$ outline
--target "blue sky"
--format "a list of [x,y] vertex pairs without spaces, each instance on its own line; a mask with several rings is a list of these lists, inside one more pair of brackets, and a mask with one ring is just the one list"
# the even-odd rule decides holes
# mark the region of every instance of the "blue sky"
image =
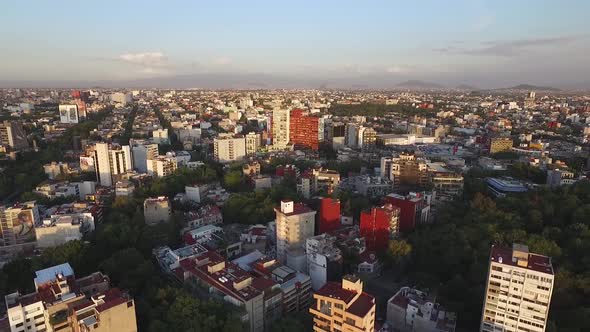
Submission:
[[22,0],[3,2],[0,23],[0,80],[122,80],[199,73],[263,73],[310,79],[325,77],[355,81],[355,77],[391,80],[420,79],[452,84],[465,83],[481,86],[513,83],[518,81],[564,84],[588,81],[590,76],[590,22],[587,18],[590,1],[480,1],[476,0],[448,1],[255,1],[35,1]]

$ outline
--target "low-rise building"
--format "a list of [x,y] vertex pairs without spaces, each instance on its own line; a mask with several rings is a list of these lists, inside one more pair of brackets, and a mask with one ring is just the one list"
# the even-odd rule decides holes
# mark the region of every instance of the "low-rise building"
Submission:
[[164,196],[162,196],[155,198],[149,198],[145,199],[143,204],[144,212],[144,217],[146,225],[155,225],[159,223],[168,221],[171,213],[171,210],[168,198]]
[[407,287],[403,287],[392,297],[387,301],[387,323],[396,329],[401,332],[454,332],[456,325],[456,314],[448,311],[425,293],[413,288]]
[[343,260],[342,253],[336,245],[337,238],[326,233],[306,239],[307,270],[311,279],[312,287],[316,292],[328,282],[333,281],[340,280],[342,273],[342,266]]

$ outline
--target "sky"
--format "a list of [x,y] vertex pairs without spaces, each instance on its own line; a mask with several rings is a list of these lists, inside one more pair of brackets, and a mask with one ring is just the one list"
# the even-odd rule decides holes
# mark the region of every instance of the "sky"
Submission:
[[340,83],[385,86],[410,79],[425,80],[447,85],[467,84],[479,87],[492,87],[523,83],[563,86],[590,82],[590,22],[587,17],[590,7],[590,1],[501,0],[491,1],[478,0],[386,1],[369,0],[231,1],[138,1],[39,1],[21,0],[3,2],[0,26],[0,81],[122,81],[175,77],[181,75],[236,75],[258,77],[265,75],[300,81]]

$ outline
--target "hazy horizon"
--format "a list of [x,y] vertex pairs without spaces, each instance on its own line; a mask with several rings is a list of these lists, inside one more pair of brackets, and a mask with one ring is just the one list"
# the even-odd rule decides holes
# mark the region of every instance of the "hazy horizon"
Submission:
[[590,2],[570,0],[566,5],[549,1],[494,1],[462,0],[442,2],[432,0],[415,3],[384,1],[299,2],[295,3],[219,1],[214,3],[156,2],[84,2],[64,1],[58,6],[52,2],[19,1],[4,4],[5,17],[0,22],[0,43],[4,46],[0,56],[0,87],[20,87],[72,85],[140,86],[153,84],[177,88],[235,86],[270,88],[277,87],[390,88],[405,80],[420,80],[452,87],[465,84],[480,88],[500,88],[524,83],[562,88],[590,88],[590,61],[586,61],[590,50],[590,32],[585,15],[590,8]]

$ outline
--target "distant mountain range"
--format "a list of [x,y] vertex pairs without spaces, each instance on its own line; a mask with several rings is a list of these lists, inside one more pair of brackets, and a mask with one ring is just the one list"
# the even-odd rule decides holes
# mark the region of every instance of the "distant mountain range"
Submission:
[[446,88],[442,85],[430,82],[423,81],[419,80],[409,80],[400,83],[396,85],[397,88],[414,89],[443,89]]
[[[284,88],[343,89],[398,89],[421,90],[435,90],[450,89],[470,91],[484,91],[497,92],[513,90],[520,91],[561,91],[556,87],[526,84],[522,84],[505,88],[478,88],[468,84],[461,84],[456,86],[411,79],[401,82],[395,76],[387,75],[352,75],[336,78],[332,77],[320,78],[304,78],[278,74],[256,73],[199,73],[197,74],[177,75],[127,80],[100,80],[90,81],[76,80],[16,81],[0,80],[0,88],[92,88],[96,87],[111,88],[152,88],[175,89],[206,88],[215,89],[261,89]],[[590,81],[567,85],[559,85],[565,90],[590,90]]]

